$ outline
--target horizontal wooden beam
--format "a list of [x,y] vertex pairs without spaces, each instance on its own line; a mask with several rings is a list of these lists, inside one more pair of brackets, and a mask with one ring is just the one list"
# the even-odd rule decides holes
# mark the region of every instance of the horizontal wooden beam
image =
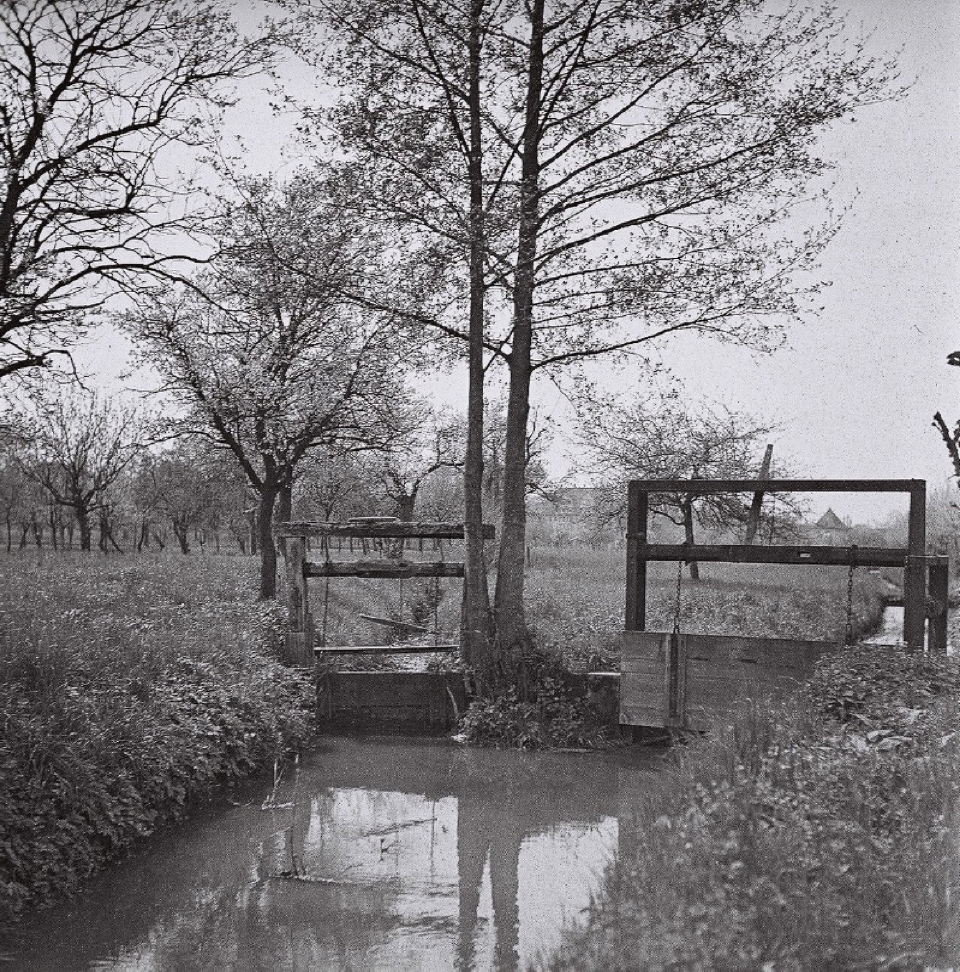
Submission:
[[[821,479],[771,479],[762,481],[762,493],[802,492],[912,492],[925,489],[925,480]],[[707,480],[673,479],[669,480],[636,480],[630,482],[642,493],[673,493],[680,492],[692,495],[704,495],[727,492],[757,492],[758,481],[753,479]]]
[[324,563],[305,562],[303,574],[307,577],[342,577],[387,578],[444,577],[464,577],[464,564],[455,562],[406,562],[398,560],[334,561]]
[[359,617],[364,620],[374,623],[394,628],[399,630],[410,631],[421,633],[429,633],[429,629],[421,625],[390,618],[383,617],[360,613]]
[[864,567],[904,567],[908,551],[904,548],[888,548],[837,546],[778,546],[683,544],[640,544],[637,548],[637,559],[651,561],[684,561],[768,564],[809,564],[833,566],[846,566],[852,563]]
[[[398,521],[348,522],[292,522],[275,524],[273,530],[276,537],[309,537],[378,538],[409,538],[464,539],[464,525],[460,523]],[[496,529],[490,524],[482,524],[482,539],[494,539]]]
[[334,654],[339,655],[362,654],[401,653],[418,654],[434,652],[443,652],[459,650],[460,644],[418,645],[390,644],[392,645],[359,645],[314,647],[315,654]]

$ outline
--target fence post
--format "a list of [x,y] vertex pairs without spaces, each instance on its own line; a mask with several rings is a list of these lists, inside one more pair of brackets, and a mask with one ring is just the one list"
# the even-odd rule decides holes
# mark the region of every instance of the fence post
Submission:
[[311,667],[314,665],[314,639],[313,620],[310,611],[307,579],[305,574],[306,552],[306,542],[304,537],[290,537],[287,541],[284,555],[288,597],[288,629],[286,637],[286,662],[291,665]]
[[924,642],[926,586],[926,485],[924,480],[912,480],[910,490],[910,502],[908,526],[908,553],[904,571],[904,612],[903,635],[908,651],[922,651]]
[[949,565],[945,557],[942,562],[932,561],[928,568],[928,599],[933,607],[928,623],[928,649],[930,653],[946,654],[947,646],[949,579]]
[[645,630],[645,612],[647,560],[640,552],[647,541],[648,494],[641,490],[639,481],[631,481],[629,486],[626,555],[627,561],[625,623],[626,630]]

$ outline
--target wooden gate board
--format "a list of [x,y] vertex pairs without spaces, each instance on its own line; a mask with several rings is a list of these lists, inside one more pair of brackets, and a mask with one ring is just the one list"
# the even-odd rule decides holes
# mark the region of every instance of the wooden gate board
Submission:
[[837,648],[836,643],[824,642],[681,633],[676,639],[669,632],[627,631],[623,633],[620,724],[664,728],[685,728],[698,731],[704,730],[730,714],[740,699],[767,696],[796,688],[811,673],[817,658]]

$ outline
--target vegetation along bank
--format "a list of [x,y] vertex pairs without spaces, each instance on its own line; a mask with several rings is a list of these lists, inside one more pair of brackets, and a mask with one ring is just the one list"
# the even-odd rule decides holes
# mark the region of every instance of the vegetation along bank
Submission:
[[951,658],[908,655],[900,649],[873,647],[847,649],[824,659],[799,700],[744,707],[730,725],[671,753],[667,784],[637,808],[636,825],[622,831],[619,860],[606,873],[603,893],[586,922],[543,967],[554,972],[604,970],[763,970],[779,972],[846,970],[901,972],[955,968],[960,939],[956,893],[960,869],[956,836],[960,764],[960,666]]
[[280,631],[277,607],[255,602],[256,564],[244,559],[144,557],[96,560],[62,555],[53,559],[0,558],[0,867],[0,924],[77,887],[86,877],[220,787],[274,763],[307,741],[312,725],[312,681],[274,660]]

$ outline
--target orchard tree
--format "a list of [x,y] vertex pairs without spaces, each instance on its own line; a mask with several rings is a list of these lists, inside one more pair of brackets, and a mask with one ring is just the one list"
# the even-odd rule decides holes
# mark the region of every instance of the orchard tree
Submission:
[[150,273],[166,274],[174,251],[162,252],[163,240],[176,225],[171,208],[175,193],[160,167],[173,142],[194,146],[209,142],[220,109],[228,103],[229,83],[263,69],[268,47],[266,35],[253,42],[239,38],[226,3],[177,0],[10,0],[0,5],[0,379],[50,364],[56,355],[66,355],[83,328],[83,313],[99,306],[114,287]]
[[[633,479],[749,479],[758,476],[765,444],[774,429],[728,407],[685,401],[677,387],[624,400],[600,396],[594,391],[581,390],[577,400],[579,442],[603,496],[602,516],[624,520],[628,480]],[[714,494],[696,497],[680,492],[651,496],[651,512],[683,528],[685,544],[695,543],[695,525],[722,530],[747,524],[750,513],[748,494]],[[784,521],[795,519],[799,509],[796,498],[778,493],[780,516]],[[699,567],[694,560],[689,563],[691,579],[699,580]]]
[[160,371],[164,389],[184,411],[175,428],[211,439],[231,452],[257,497],[257,540],[261,557],[260,596],[275,597],[277,552],[272,533],[274,519],[289,520],[297,468],[310,451],[322,447],[361,450],[387,445],[398,432],[394,418],[403,403],[402,377],[410,355],[390,317],[361,312],[345,296],[377,254],[359,226],[341,216],[327,183],[307,174],[278,187],[268,180],[238,183],[240,198],[226,207],[216,227],[222,250],[190,289],[160,289],[140,294],[137,308],[123,318],[143,356]]
[[109,513],[112,491],[145,445],[144,424],[137,411],[114,400],[81,390],[56,387],[36,391],[30,411],[19,420],[19,447],[15,453],[16,461],[24,475],[43,489],[54,503],[69,510],[76,520],[81,550],[90,551],[93,522],[98,519],[102,528]]
[[[960,481],[960,422],[957,422],[951,431],[940,411],[935,413],[933,423],[942,437],[950,458],[953,469],[953,475]],[[960,366],[960,352],[953,352],[948,355],[947,364],[954,366]]]
[[[774,4],[758,0],[524,0],[473,0],[468,5],[431,0],[288,0],[302,16],[316,14],[324,29],[302,35],[334,40],[318,57],[346,94],[325,118],[366,174],[364,197],[372,216],[404,229],[409,246],[444,248],[458,256],[462,272],[447,281],[469,297],[468,328],[435,319],[437,333],[462,339],[470,345],[470,430],[474,432],[483,351],[506,366],[509,378],[502,514],[492,636],[483,620],[468,617],[463,628],[476,664],[495,680],[501,653],[526,641],[523,602],[527,424],[532,376],[604,354],[623,353],[683,330],[766,349],[776,343],[783,320],[799,311],[794,273],[810,268],[835,227],[830,218],[805,231],[797,228],[818,191],[825,200],[827,164],[814,153],[817,133],[889,92],[891,67],[866,55],[833,5]],[[476,449],[467,455],[465,486],[469,535],[479,511],[483,456]],[[467,602],[467,615],[480,609],[480,597]]]
[[221,508],[221,500],[224,489],[222,465],[215,461],[209,442],[194,438],[186,438],[178,441],[169,449],[158,455],[145,455],[138,469],[132,485],[137,507],[141,512],[165,519],[169,522],[182,553],[190,554],[190,536],[217,515]]

